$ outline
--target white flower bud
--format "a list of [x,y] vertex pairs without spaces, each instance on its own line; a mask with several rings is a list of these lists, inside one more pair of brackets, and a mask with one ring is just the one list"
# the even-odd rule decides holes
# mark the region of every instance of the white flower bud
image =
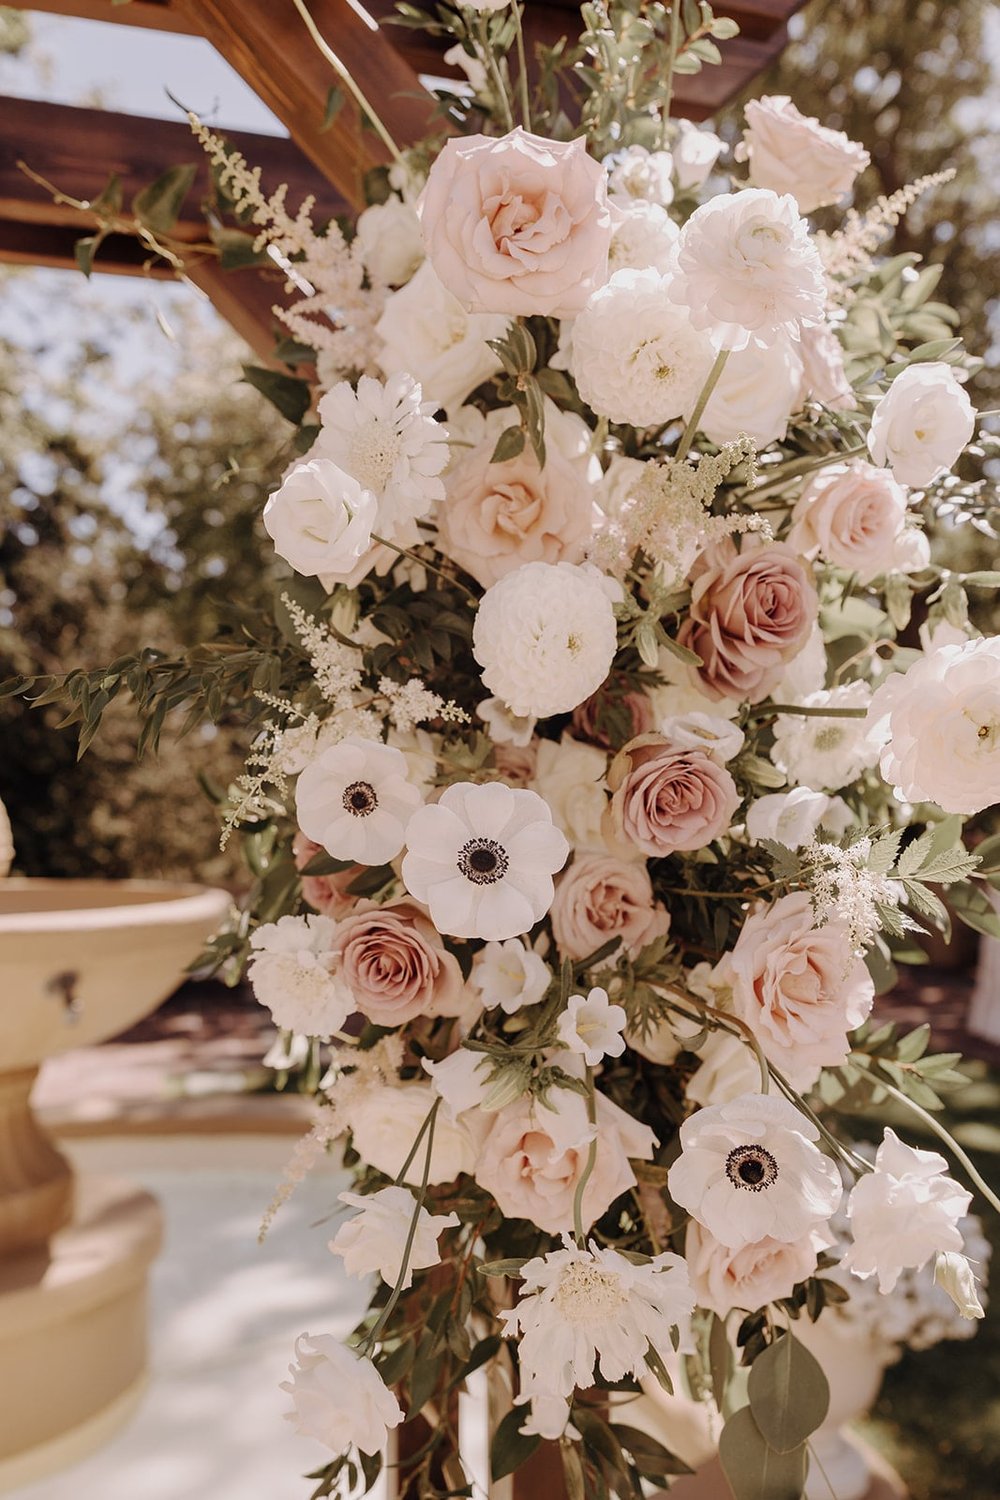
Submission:
[[974,1273],[966,1256],[954,1251],[941,1252],[935,1257],[934,1280],[951,1298],[962,1317],[970,1320],[984,1318],[984,1309],[977,1293]]

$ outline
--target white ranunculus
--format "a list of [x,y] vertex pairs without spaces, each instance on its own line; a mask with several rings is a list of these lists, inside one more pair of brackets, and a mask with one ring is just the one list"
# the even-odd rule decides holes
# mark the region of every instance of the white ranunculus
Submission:
[[303,1035],[327,1039],[342,1028],[353,1006],[350,997],[337,982],[331,972],[331,948],[336,932],[336,923],[326,916],[309,914],[304,916],[283,915],[277,922],[263,924],[252,933],[248,978],[257,1000],[269,1009],[277,1027]]
[[889,470],[877,468],[861,459],[845,464],[832,464],[814,474],[793,507],[789,544],[808,558],[818,555],[835,566],[856,573],[860,583],[867,584],[879,575],[899,569],[900,543],[906,527],[908,495]]
[[[796,345],[789,338],[780,338],[766,348],[752,344],[731,354],[700,420],[700,429],[712,443],[719,445],[734,441],[741,432],[750,437],[759,450],[785,438],[790,417],[798,405],[802,378],[802,361]],[[690,409],[683,414],[688,418]]]
[[[398,1177],[437,1094],[429,1082],[367,1085],[350,1103],[346,1111],[355,1149],[367,1164],[393,1179]],[[428,1182],[433,1185],[451,1182],[461,1173],[471,1172],[475,1163],[476,1143],[463,1121],[450,1121],[439,1113],[436,1119]],[[426,1134],[406,1172],[404,1181],[411,1186],[419,1186],[424,1172],[427,1139]]]
[[793,1105],[779,1096],[747,1093],[725,1103],[697,1111],[680,1126],[681,1153],[668,1171],[668,1185],[672,1198],[732,1250],[768,1237],[789,1244],[824,1226],[839,1205],[843,1188],[837,1166],[814,1145],[820,1131]]
[[725,144],[721,137],[710,130],[702,129],[687,119],[681,119],[677,122],[679,132],[672,149],[673,160],[678,186],[683,190],[700,187],[711,172],[718,158],[725,151]]
[[296,1364],[289,1367],[290,1379],[279,1387],[292,1397],[292,1411],[286,1414],[298,1434],[316,1439],[339,1456],[354,1448],[367,1455],[377,1454],[384,1447],[388,1431],[404,1421],[404,1414],[392,1392],[386,1386],[370,1361],[331,1336],[302,1334],[295,1342]]
[[627,269],[640,270],[653,269],[662,274],[668,274],[672,268],[679,230],[664,208],[653,202],[637,199],[626,200],[618,206],[619,214],[612,236],[609,254],[609,274]]
[[614,202],[644,201],[664,207],[669,206],[673,198],[673,163],[670,151],[651,151],[640,145],[632,145],[614,156],[608,180],[608,188]]
[[411,1189],[394,1185],[367,1195],[345,1192],[339,1195],[339,1201],[360,1211],[342,1224],[329,1246],[331,1252],[341,1257],[348,1275],[363,1277],[377,1271],[384,1282],[393,1287],[398,1282],[415,1212],[417,1221],[407,1257],[407,1270],[400,1285],[405,1289],[412,1285],[413,1271],[439,1264],[438,1238],[445,1229],[458,1227],[457,1215],[433,1216],[422,1206],[418,1211]]
[[737,161],[748,161],[750,180],[755,186],[793,195],[802,214],[839,202],[851,189],[855,179],[871,160],[868,152],[860,144],[851,141],[845,133],[822,126],[818,120],[803,115],[787,96],[763,96],[745,106],[747,126],[734,154]]
[[411,779],[405,754],[397,748],[353,735],[324,750],[300,774],[296,788],[296,814],[301,830],[334,857],[368,865],[381,865],[396,857],[403,847],[406,827],[412,814],[423,805],[422,795]]
[[693,212],[680,233],[677,257],[678,275],[669,282],[669,296],[686,310],[691,326],[709,333],[717,348],[740,349],[750,342],[768,346],[786,337],[796,339],[801,328],[825,320],[826,295],[823,269],[817,250],[791,196],[752,188],[714,197]]
[[[820,791],[835,791],[855,781],[863,771],[875,765],[879,756],[879,743],[865,718],[824,717],[817,715],[780,714],[775,721],[771,759],[790,781]],[[857,681],[808,695],[802,701],[802,707],[868,709],[872,693],[865,682]]]
[[970,1206],[971,1195],[947,1174],[948,1162],[939,1153],[913,1148],[901,1141],[892,1129],[887,1127],[875,1160],[875,1171],[862,1176],[852,1190],[847,1209],[853,1241],[842,1263],[856,1275],[865,1278],[877,1274],[881,1293],[891,1292],[904,1268],[919,1269],[940,1251],[960,1252],[964,1245],[957,1224]]
[[526,933],[548,910],[554,895],[553,875],[562,868],[570,852],[566,838],[554,824],[547,804],[536,793],[494,782],[486,784],[456,783],[445,789],[436,805],[424,807],[410,819],[407,828],[407,851],[402,864],[402,878],[409,892],[426,905],[439,932],[460,937],[502,940]]
[[500,368],[500,362],[485,340],[503,336],[509,321],[503,314],[470,314],[441,282],[429,263],[425,261],[405,286],[390,295],[375,329],[383,343],[376,352],[377,363],[387,375],[406,371],[419,382],[425,399],[447,409],[460,406],[470,392]]
[[607,678],[617,649],[617,630],[612,603],[621,598],[621,587],[588,564],[529,562],[505,576],[487,590],[480,603],[473,628],[473,652],[483,671],[483,684],[517,715],[543,717],[570,712],[592,695]]
[[424,260],[425,254],[419,219],[415,209],[393,194],[384,203],[371,205],[358,216],[356,230],[365,266],[373,282],[396,287],[408,281]]
[[931,801],[949,813],[973,814],[1000,802],[1000,638],[983,638],[956,645],[945,645],[920,658],[904,673],[892,673],[873,694],[867,725],[883,747],[880,764],[882,777],[910,802]]
[[655,270],[623,270],[613,275],[607,284],[594,293],[574,323],[570,352],[570,368],[582,398],[597,415],[638,427],[659,426],[679,416],[694,404],[711,367],[713,352],[708,340],[695,331],[686,312],[670,301],[670,288],[675,284]]
[[349,576],[370,545],[378,508],[377,497],[328,459],[313,459],[296,465],[268,500],[263,513],[263,524],[279,555],[303,576],[318,576],[333,580]]
[[973,435],[976,414],[968,395],[948,364],[934,362],[910,365],[897,376],[873,410],[867,445],[875,464],[890,467],[899,483],[915,487],[927,486],[951,468]]
[[541,1001],[552,979],[552,972],[540,955],[517,938],[511,938],[501,943],[489,941],[476,955],[468,984],[481,994],[484,1008],[491,1009],[499,1005],[506,1014],[511,1014]]
[[805,786],[796,786],[789,791],[765,795],[752,803],[748,809],[745,820],[746,832],[755,840],[769,839],[794,850],[811,841],[821,826],[839,835],[853,822],[853,814],[840,797],[833,797]]
[[627,1020],[625,1010],[620,1006],[610,1003],[607,991],[601,987],[592,987],[586,996],[579,994],[569,996],[566,1007],[559,1019],[557,1033],[559,1040],[568,1051],[581,1055],[588,1066],[596,1067],[605,1056],[618,1057],[624,1052],[625,1044],[623,1033]]
[[531,786],[548,804],[554,821],[576,849],[605,849],[605,841],[602,832],[602,822],[607,805],[605,781],[608,759],[605,752],[593,746],[582,744],[565,731],[560,741],[539,740],[537,750],[536,771]]

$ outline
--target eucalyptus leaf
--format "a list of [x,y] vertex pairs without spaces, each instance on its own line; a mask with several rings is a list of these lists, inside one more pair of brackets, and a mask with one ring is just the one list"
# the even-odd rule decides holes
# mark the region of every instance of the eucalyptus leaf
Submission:
[[768,1445],[781,1454],[788,1454],[799,1448],[822,1423],[829,1409],[829,1384],[817,1359],[790,1333],[775,1339],[753,1363],[748,1384],[750,1409],[757,1427]]
[[501,1421],[492,1439],[490,1453],[490,1464],[492,1480],[498,1481],[512,1473],[535,1452],[542,1440],[537,1434],[525,1435],[519,1431],[527,1416],[523,1408],[513,1407]]
[[805,1443],[787,1453],[779,1453],[768,1445],[761,1434],[748,1405],[733,1413],[724,1425],[719,1442],[719,1458],[735,1500],[801,1500],[805,1485],[808,1461]]
[[144,225],[155,233],[167,233],[173,228],[179,216],[182,205],[195,180],[198,170],[198,164],[185,164],[170,168],[147,187],[139,192],[132,201],[132,212]]

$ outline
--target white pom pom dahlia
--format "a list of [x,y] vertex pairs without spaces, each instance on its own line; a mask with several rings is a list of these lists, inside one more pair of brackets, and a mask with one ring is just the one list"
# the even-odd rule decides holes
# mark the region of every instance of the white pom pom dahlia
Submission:
[[591,566],[560,563],[530,562],[510,573],[489,588],[480,603],[473,629],[473,652],[482,669],[485,686],[517,715],[543,717],[570,712],[598,689],[610,671],[618,642],[612,600],[621,597],[620,586]]

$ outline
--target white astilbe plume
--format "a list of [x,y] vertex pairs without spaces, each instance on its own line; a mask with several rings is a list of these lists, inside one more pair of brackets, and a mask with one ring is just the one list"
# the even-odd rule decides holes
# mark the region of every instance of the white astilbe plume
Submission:
[[282,593],[281,600],[291,619],[299,640],[308,656],[320,692],[336,711],[353,710],[355,705],[354,695],[361,689],[363,681],[361,649],[346,645],[335,637],[327,627],[308,614],[286,593]]
[[394,728],[404,733],[414,729],[417,725],[437,718],[450,723],[469,723],[469,715],[452,700],[446,700],[428,688],[419,678],[414,677],[400,684],[387,677],[381,677],[378,684],[378,694],[387,701],[387,714]]
[[238,211],[247,212],[258,231],[253,250],[266,251],[287,276],[286,292],[299,294],[289,306],[276,305],[272,310],[292,334],[321,355],[326,385],[350,373],[374,373],[370,352],[378,346],[373,329],[383,310],[387,288],[366,279],[360,240],[348,243],[334,218],[320,233],[312,225],[313,196],[305,197],[294,217],[286,205],[288,186],[283,183],[268,197],[261,186],[261,168],[250,168],[244,157],[206,127],[194,113],[188,115],[191,130],[218,171],[221,186],[230,194]]
[[890,196],[882,196],[863,215],[852,209],[848,211],[842,228],[830,234],[818,232],[813,237],[822,262],[828,285],[828,298],[831,306],[846,305],[853,299],[854,293],[849,283],[865,275],[871,268],[876,252],[906,212],[924,193],[953,179],[956,174],[953,168],[927,175],[901,188]]
[[868,867],[873,841],[867,835],[845,849],[836,845],[813,840],[803,846],[800,855],[812,897],[817,922],[840,921],[847,925],[852,948],[859,953],[870,946],[884,927],[899,935],[906,930],[918,930],[918,925],[899,906],[902,887],[886,875]]

